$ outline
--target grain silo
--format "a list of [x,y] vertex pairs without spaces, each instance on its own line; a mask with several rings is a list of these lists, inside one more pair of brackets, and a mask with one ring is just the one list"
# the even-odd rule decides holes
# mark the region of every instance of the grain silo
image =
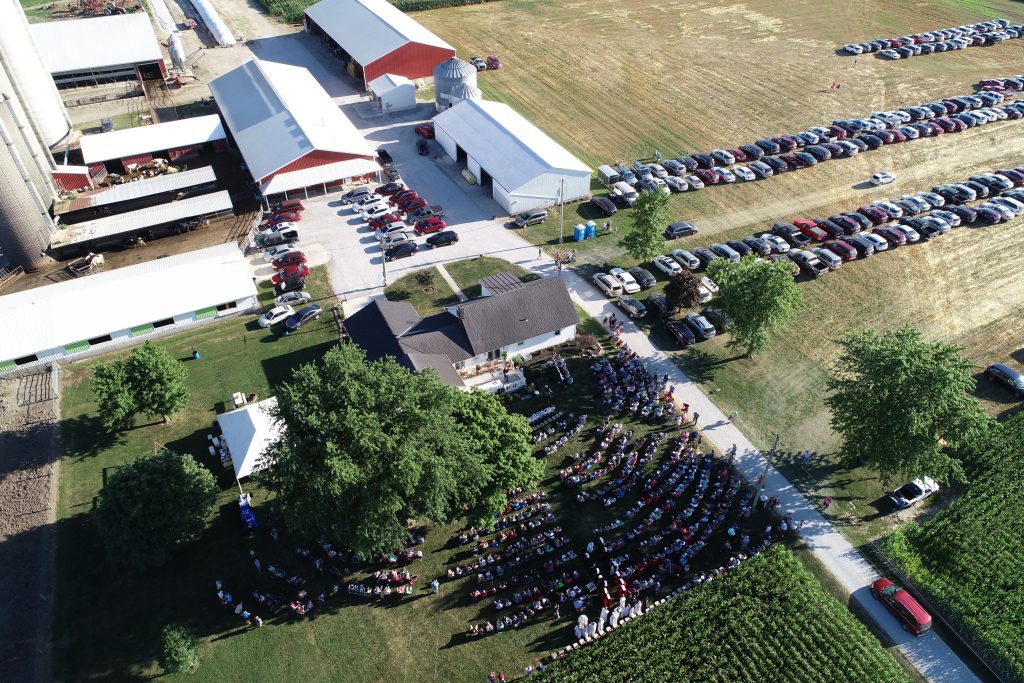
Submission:
[[451,101],[452,91],[456,86],[466,85],[476,88],[477,82],[477,68],[469,63],[456,57],[452,57],[434,67],[435,104],[437,111],[442,111],[452,106],[453,102]]
[[475,100],[479,100],[483,99],[483,94],[481,90],[475,86],[466,83],[462,83],[453,87],[450,93],[450,107],[464,100],[470,99]]
[[17,0],[0,0],[0,68],[6,75],[6,94],[14,98],[23,109],[33,130],[47,148],[52,147],[65,139],[70,132],[71,124],[57,88],[32,39],[26,16]]

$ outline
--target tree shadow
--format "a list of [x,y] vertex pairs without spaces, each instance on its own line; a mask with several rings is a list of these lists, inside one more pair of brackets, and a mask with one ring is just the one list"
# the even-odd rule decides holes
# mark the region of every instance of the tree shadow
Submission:
[[65,418],[59,423],[64,439],[64,455],[80,460],[98,455],[124,442],[123,434],[109,430],[104,425],[101,417],[97,415],[81,415],[73,418]]

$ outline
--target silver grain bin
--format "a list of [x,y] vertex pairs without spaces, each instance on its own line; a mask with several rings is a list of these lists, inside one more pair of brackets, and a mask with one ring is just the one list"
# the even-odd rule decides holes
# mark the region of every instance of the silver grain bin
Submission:
[[435,90],[435,104],[437,111],[442,111],[450,107],[453,103],[451,99],[452,90],[457,86],[466,85],[476,88],[477,82],[477,68],[469,63],[456,57],[452,57],[436,66],[433,71]]

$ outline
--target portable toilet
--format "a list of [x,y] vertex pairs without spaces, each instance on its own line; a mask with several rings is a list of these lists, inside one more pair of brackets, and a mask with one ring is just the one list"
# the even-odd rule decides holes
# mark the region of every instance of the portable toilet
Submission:
[[574,229],[574,239],[578,242],[583,241],[586,237],[586,230],[585,226],[581,224],[577,224]]
[[596,223],[592,221],[588,221],[585,225],[585,234],[587,238],[595,238],[597,233],[597,228]]

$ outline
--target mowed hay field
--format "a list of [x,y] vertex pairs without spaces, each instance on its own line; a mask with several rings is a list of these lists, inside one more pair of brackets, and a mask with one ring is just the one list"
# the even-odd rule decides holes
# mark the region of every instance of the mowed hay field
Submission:
[[[457,47],[461,55],[499,54],[503,69],[479,74],[479,82],[488,97],[506,101],[594,167],[602,163],[650,157],[655,148],[667,156],[738,145],[848,117],[970,93],[978,80],[1024,72],[1024,41],[888,62],[871,56],[847,57],[834,53],[843,44],[942,28],[999,16],[1024,22],[1024,5],[1007,0],[910,2],[897,0],[798,2],[786,1],[674,3],[590,1],[569,3],[513,2],[418,13],[415,17]],[[1024,219],[985,229],[961,228],[933,243],[907,247],[848,265],[821,280],[802,284],[808,305],[790,330],[776,339],[771,350],[753,361],[740,360],[718,340],[701,345],[699,378],[725,410],[738,409],[742,427],[763,446],[771,444],[770,431],[779,431],[786,449],[830,451],[836,443],[822,402],[826,369],[837,349],[832,340],[852,329],[914,323],[931,336],[960,344],[979,366],[999,359],[1019,366],[1024,359],[1024,283],[1016,255],[1024,245]],[[771,221],[827,215],[1001,166],[1024,164],[1024,121],[1006,121],[960,133],[895,145],[756,183],[711,188],[672,197],[672,218],[695,221],[701,234],[672,242],[670,248],[691,248],[769,228]],[[581,252],[581,259],[630,265],[611,237]],[[994,415],[1013,407],[1009,397],[981,382],[979,394]],[[879,190],[864,182],[871,172],[894,170],[898,182]],[[545,234],[528,234],[542,244],[557,240],[557,221],[548,221]]]

